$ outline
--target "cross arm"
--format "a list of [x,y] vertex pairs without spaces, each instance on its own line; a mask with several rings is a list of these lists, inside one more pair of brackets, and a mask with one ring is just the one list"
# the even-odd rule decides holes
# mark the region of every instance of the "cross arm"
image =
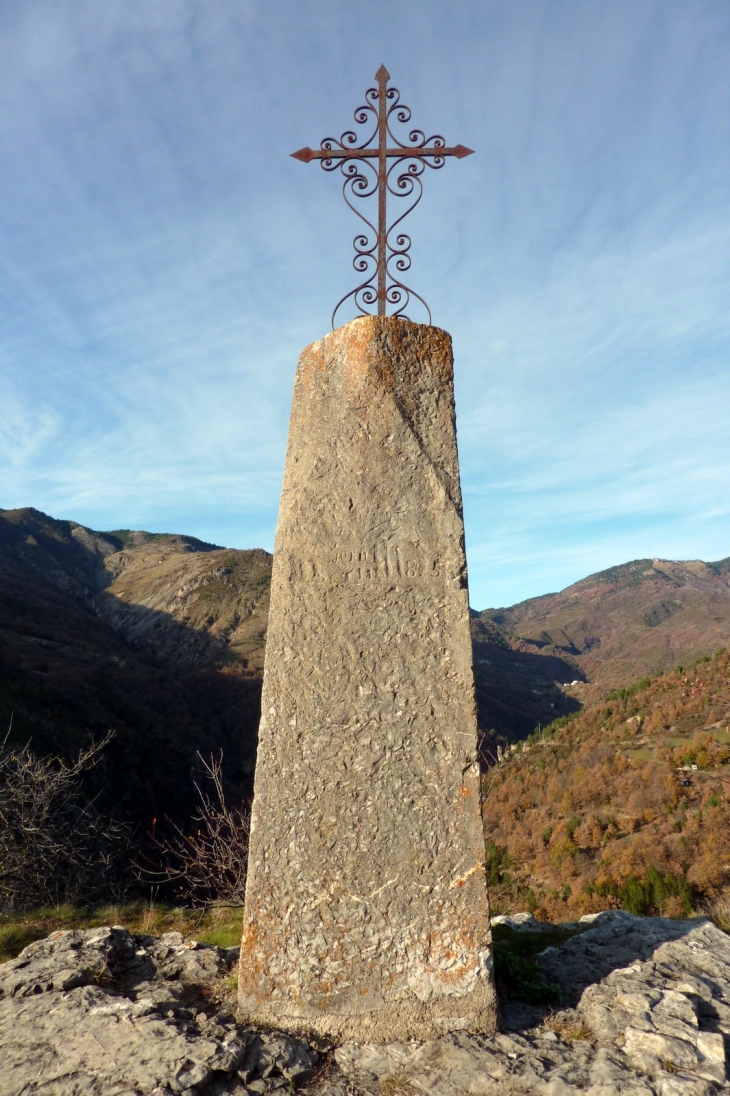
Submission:
[[[377,158],[379,154],[378,148],[368,149],[354,149],[312,150],[309,146],[290,154],[294,159],[307,163],[315,159]],[[450,147],[442,147],[438,146],[386,149],[386,156],[391,158],[396,157],[408,157],[453,156],[457,158],[464,158],[475,151],[461,145]]]

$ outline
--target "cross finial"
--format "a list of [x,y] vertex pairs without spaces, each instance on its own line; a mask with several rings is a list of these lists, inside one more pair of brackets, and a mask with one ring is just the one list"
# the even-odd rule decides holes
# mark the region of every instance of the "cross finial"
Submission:
[[[442,168],[448,155],[463,159],[474,151],[462,145],[447,147],[444,137],[436,135],[427,138],[423,130],[411,129],[403,142],[392,132],[391,123],[410,123],[412,110],[401,103],[399,90],[388,86],[390,75],[382,64],[375,75],[377,86],[366,90],[366,102],[354,112],[357,125],[376,124],[363,142],[353,130],[344,131],[338,139],[328,137],[322,140],[318,151],[305,146],[291,156],[306,163],[318,158],[324,171],[340,170],[344,178],[342,196],[367,227],[353,241],[355,252],[353,264],[356,271],[369,276],[339,301],[332,314],[332,324],[341,305],[351,298],[360,312],[366,315],[377,302],[377,315],[385,315],[388,304],[396,306],[393,314],[402,316],[412,296],[420,301],[431,319],[431,313],[422,297],[404,284],[399,276],[410,269],[410,237],[401,230],[393,234],[404,218],[420,201],[423,190],[421,176],[426,168]],[[354,206],[350,198],[367,198],[377,194],[378,204],[377,227]],[[409,207],[388,226],[386,208],[388,195],[412,199]],[[395,147],[388,147],[389,137]]]

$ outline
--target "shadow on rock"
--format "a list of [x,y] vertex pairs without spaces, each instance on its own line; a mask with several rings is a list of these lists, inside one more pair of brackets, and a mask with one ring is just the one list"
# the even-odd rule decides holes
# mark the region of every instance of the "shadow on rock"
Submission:
[[48,938],[30,945],[14,960],[0,966],[0,1049],[3,1059],[2,1096],[22,1096],[42,1089],[57,1096],[125,1096],[140,1092],[154,1096],[172,1096],[179,1093],[238,1096],[292,1089],[313,1076],[319,1058],[316,1050],[284,1034],[257,1031],[238,1024],[225,1002],[226,988],[240,949],[202,945],[171,932],[161,937],[133,936],[121,927],[52,933]]
[[574,1007],[587,987],[600,981],[617,969],[628,967],[638,961],[649,960],[660,945],[670,941],[681,939],[698,926],[698,920],[678,920],[639,917],[623,911],[611,911],[581,919],[578,925],[586,929],[565,942],[560,948],[550,947],[540,954],[539,965],[544,974],[561,988],[563,1005]]

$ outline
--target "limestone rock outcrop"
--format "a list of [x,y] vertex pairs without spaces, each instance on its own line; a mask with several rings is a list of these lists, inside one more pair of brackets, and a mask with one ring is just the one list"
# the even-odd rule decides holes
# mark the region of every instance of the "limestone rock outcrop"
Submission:
[[361,317],[304,350],[294,388],[287,458],[275,547],[240,974],[240,1007],[252,1021],[342,1038],[426,1038],[454,1029],[494,1030],[496,1016],[492,977],[463,522],[456,443],[451,339],[444,331],[395,317]]
[[121,927],[59,932],[28,946],[18,958],[0,966],[0,1092],[5,1096],[172,1096],[182,1093],[237,1096],[282,1088],[288,1090],[312,1076],[318,1059],[316,1051],[288,1037],[239,1027],[219,995],[239,951],[202,945],[171,932],[161,937],[133,936]]
[[[547,948],[540,957],[540,967],[573,1005],[545,1015],[546,1010],[511,1008],[508,1001],[503,1026],[514,1028],[490,1038],[460,1034],[421,1044],[345,1045],[335,1051],[336,1061],[351,1083],[369,1092],[388,1081],[392,1091],[457,1096],[471,1092],[484,1096],[697,1096],[730,1092],[730,938],[707,920],[683,921],[636,917],[620,911],[587,918],[570,928],[582,930],[560,947]],[[523,921],[517,931],[530,931],[532,926]]]
[[6,1096],[267,1096],[304,1085],[309,1096],[417,1096],[420,1092],[443,1096],[719,1096],[730,1092],[730,937],[706,920],[678,921],[635,917],[619,912],[601,914],[570,925],[539,927],[527,915],[509,927],[524,933],[576,933],[559,947],[548,947],[538,959],[544,976],[562,987],[566,1006],[552,1010],[519,1004],[503,984],[502,1032],[497,1035],[454,1033],[427,1042],[350,1043],[334,1048],[320,1041],[316,1047],[283,1033],[238,1024],[224,1000],[237,950],[203,946],[172,932],[160,938],[133,936],[119,927],[57,933],[26,948],[17,959],[0,966],[0,1092]]

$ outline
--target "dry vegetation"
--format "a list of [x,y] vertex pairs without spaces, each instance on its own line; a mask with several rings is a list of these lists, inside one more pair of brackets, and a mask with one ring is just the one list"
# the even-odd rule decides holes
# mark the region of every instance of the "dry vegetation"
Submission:
[[484,817],[493,905],[497,911],[529,907],[542,918],[559,920],[613,907],[677,917],[696,909],[712,909],[720,922],[729,910],[730,873],[730,653],[723,649],[714,656],[610,694],[601,705],[553,724],[486,776]]
[[139,881],[144,884],[171,886],[179,900],[190,906],[203,909],[215,904],[243,908],[247,870],[250,815],[246,806],[230,806],[226,801],[223,780],[223,752],[207,760],[199,753],[200,778],[194,781],[198,801],[197,809],[186,829],[170,823],[171,836],[159,838],[153,831],[146,856],[142,855],[135,867]]
[[0,915],[0,963],[12,958],[34,940],[43,938],[53,931],[90,928],[105,925],[122,925],[132,933],[158,936],[174,930],[202,942],[222,947],[237,946],[240,942],[242,923],[242,910],[214,907],[203,910],[169,907],[155,902],[140,902],[110,905],[91,910],[67,904],[42,908],[26,913]]
[[95,797],[90,797],[83,783],[90,770],[99,763],[112,734],[80,751],[75,760],[69,762],[62,758],[37,756],[29,746],[13,747],[9,742],[10,730],[4,741],[0,742],[0,911],[26,909],[51,902],[92,901],[121,890],[131,829],[110,815],[99,811]]

